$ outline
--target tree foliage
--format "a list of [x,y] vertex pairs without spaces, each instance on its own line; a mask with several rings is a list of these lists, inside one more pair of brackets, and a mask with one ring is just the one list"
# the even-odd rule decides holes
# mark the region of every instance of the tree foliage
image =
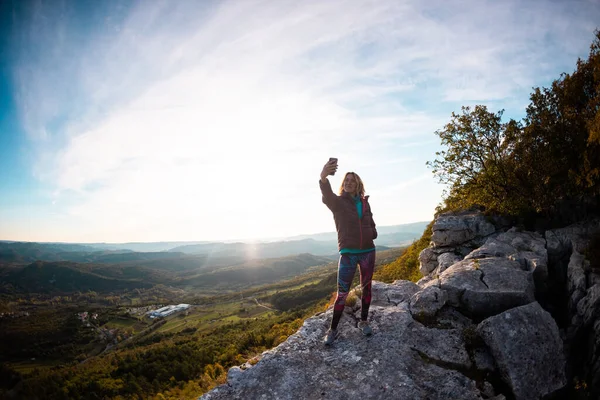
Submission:
[[307,316],[314,314],[319,307],[315,306],[300,311],[281,313],[274,317],[228,324],[203,333],[193,333],[189,335],[151,335],[159,340],[145,342],[139,341],[104,356],[91,358],[84,363],[71,363],[53,368],[43,368],[21,376],[7,368],[2,368],[0,372],[11,373],[0,380],[0,398],[11,388],[18,398],[45,399],[87,399],[110,398],[130,399],[163,398],[168,399],[195,398],[217,385],[225,382],[227,369],[234,365],[239,365],[267,349],[278,345],[299,328]]
[[409,280],[415,282],[421,278],[418,256],[422,250],[429,246],[431,239],[433,221],[429,223],[420,239],[411,244],[402,254],[399,258],[392,262],[383,266],[374,272],[373,279],[390,283],[396,280]]
[[587,60],[579,60],[573,74],[563,74],[548,88],[535,88],[531,96],[526,116],[522,122],[512,120],[502,123],[503,110],[493,114],[485,106],[463,107],[461,114],[452,114],[451,120],[443,129],[436,131],[445,149],[436,154],[436,159],[428,164],[440,182],[447,185],[443,209],[465,208],[477,205],[493,211],[516,216],[537,215],[547,216],[555,214],[562,223],[571,222],[598,208],[600,195],[600,81],[600,31],[597,31]]
[[512,178],[510,166],[506,161],[511,150],[511,145],[515,136],[522,130],[520,124],[511,119],[508,123],[501,123],[503,111],[496,113],[489,112],[486,106],[478,105],[472,111],[470,107],[462,107],[462,114],[453,113],[450,122],[441,130],[436,131],[442,143],[448,149],[436,153],[437,159],[428,163],[440,182],[449,186],[448,195],[457,207],[467,207],[473,204],[484,204],[491,208],[500,210],[506,206],[506,201],[514,191],[514,183]]

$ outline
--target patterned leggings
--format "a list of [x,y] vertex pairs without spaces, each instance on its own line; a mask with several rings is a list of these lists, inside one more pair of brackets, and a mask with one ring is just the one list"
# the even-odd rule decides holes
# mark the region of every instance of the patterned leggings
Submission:
[[338,266],[338,290],[336,299],[334,305],[334,310],[331,328],[336,329],[344,308],[345,304],[356,270],[356,266],[359,265],[360,275],[360,281],[362,290],[361,303],[361,319],[366,321],[371,300],[371,285],[375,262],[375,251],[371,251],[367,253],[353,254],[341,254]]

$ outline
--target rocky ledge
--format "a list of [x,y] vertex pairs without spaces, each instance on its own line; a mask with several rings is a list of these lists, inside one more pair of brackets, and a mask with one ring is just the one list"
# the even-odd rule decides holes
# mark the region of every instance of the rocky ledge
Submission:
[[[420,254],[421,270],[425,276],[418,283],[399,281],[389,284],[374,282],[370,321],[374,331],[372,336],[364,337],[357,327],[360,309],[348,307],[339,327],[340,335],[331,347],[321,344],[332,314],[332,309],[307,319],[302,327],[284,343],[262,354],[257,364],[231,368],[226,383],[203,395],[200,399],[352,399],[527,399],[558,398],[563,394],[572,372],[567,363],[574,357],[568,338],[594,335],[600,330],[599,279],[586,266],[582,253],[588,234],[599,226],[594,224],[539,234],[512,229],[501,231],[485,217],[477,213],[440,215],[433,226],[432,245]],[[540,303],[538,298],[548,298],[548,291],[556,287],[557,274],[563,269],[567,303],[565,308],[572,323],[560,328],[555,319]],[[585,351],[590,371],[598,364],[598,347],[592,339],[592,348]],[[554,260],[568,260],[565,266]]]

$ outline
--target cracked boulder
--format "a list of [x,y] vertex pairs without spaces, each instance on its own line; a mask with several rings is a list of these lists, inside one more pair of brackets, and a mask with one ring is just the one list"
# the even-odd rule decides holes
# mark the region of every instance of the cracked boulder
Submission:
[[442,273],[439,278],[440,288],[447,292],[449,304],[466,313],[475,317],[482,318],[494,315],[514,307],[534,302],[534,283],[530,273],[522,270],[519,263],[505,258],[491,257],[480,259],[469,259],[461,261],[453,265]]
[[463,258],[460,256],[456,254],[450,252],[446,252],[439,255],[437,259],[438,264],[437,273],[441,273],[451,266],[457,262],[461,261]]
[[474,241],[476,242],[494,233],[496,229],[492,223],[490,223],[484,215],[477,211],[467,211],[459,213],[448,213],[440,214],[436,219],[432,227],[432,236],[431,240],[435,247],[453,247],[461,245],[468,242]]
[[446,292],[435,286],[431,286],[419,291],[412,296],[410,300],[410,305],[409,305],[411,313],[415,319],[420,320],[424,318],[431,318],[446,304],[447,298]]
[[540,399],[544,396],[551,394],[564,387],[567,383],[565,372],[565,361],[563,353],[563,345],[557,325],[549,313],[544,310],[536,301],[526,305],[514,308],[492,317],[486,319],[478,325],[477,331],[490,349],[502,378],[511,388],[516,400]]
[[510,245],[518,251],[529,252],[535,253],[542,257],[547,257],[546,245],[546,241],[539,233],[526,231],[519,231],[515,228],[511,228],[506,232],[499,234],[496,238],[496,240]]
[[588,327],[598,320],[600,316],[600,284],[596,284],[588,289],[585,296],[578,302],[577,307],[577,313],[580,317],[584,326]]
[[420,290],[419,286],[413,282],[402,280],[398,280],[391,284],[387,284],[377,281],[372,281],[372,296],[371,305],[387,306],[390,305],[398,305],[399,303],[408,301],[416,292]]
[[574,250],[580,253],[584,252],[588,245],[590,236],[600,231],[600,219],[596,219],[587,221],[572,225],[562,228],[546,231],[545,235],[547,243],[547,249],[550,255],[560,258],[561,254]]
[[466,256],[465,259],[479,259],[493,257],[504,257],[518,262],[523,270],[530,271],[537,286],[543,286],[548,278],[548,257],[545,245],[545,240],[541,235],[531,232],[518,232],[515,228],[491,238],[490,238],[480,247],[476,249]]
[[427,247],[421,251],[418,257],[419,261],[419,269],[422,275],[425,276],[431,273],[438,266],[437,255],[431,247]]
[[464,258],[467,259],[478,259],[494,257],[505,257],[507,258],[517,252],[516,248],[495,238],[490,238],[480,247],[474,250]]
[[508,257],[520,262],[524,270],[532,271],[534,282],[540,287],[545,284],[548,279],[548,253],[546,249],[546,239],[539,234],[534,232],[520,232],[513,228],[508,231],[500,234],[495,238],[500,242],[506,243],[515,248],[516,252]]

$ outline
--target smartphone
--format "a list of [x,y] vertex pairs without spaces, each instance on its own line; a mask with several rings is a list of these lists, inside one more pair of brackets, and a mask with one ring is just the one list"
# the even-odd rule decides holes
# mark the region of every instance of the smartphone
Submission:
[[[331,163],[336,164],[337,167],[337,164],[338,159],[336,158],[331,157],[330,159],[329,157],[329,163]],[[335,175],[335,172],[331,172],[333,173],[330,173],[331,176]]]

